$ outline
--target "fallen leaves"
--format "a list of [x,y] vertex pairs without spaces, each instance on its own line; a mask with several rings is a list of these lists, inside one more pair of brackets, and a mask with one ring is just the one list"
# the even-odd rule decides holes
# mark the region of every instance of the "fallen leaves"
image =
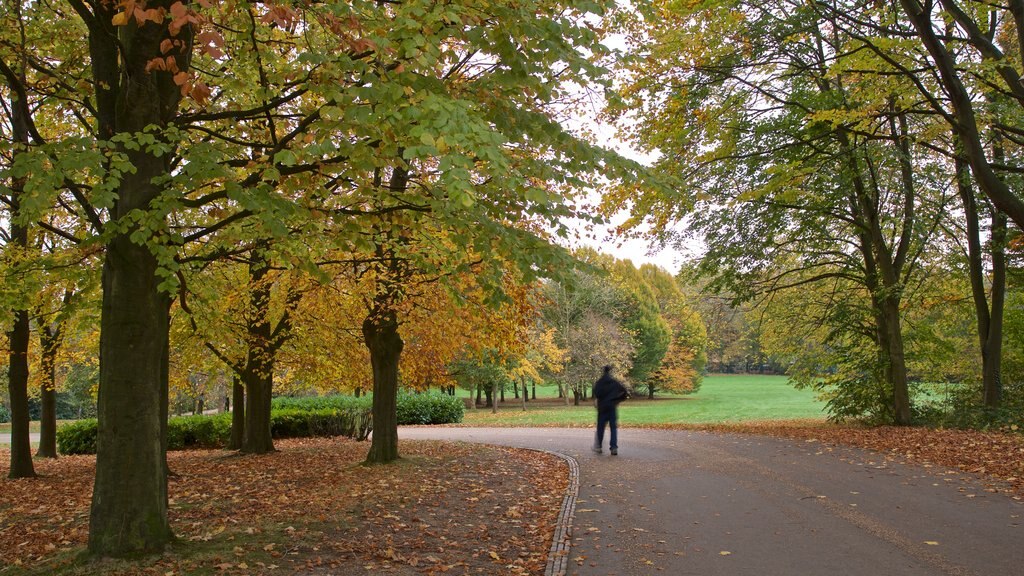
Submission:
[[[185,574],[198,572],[222,574],[267,574],[278,570],[352,574],[382,572],[428,574],[463,573],[542,574],[568,477],[563,460],[533,451],[430,442],[403,442],[403,460],[390,466],[360,466],[367,444],[343,439],[297,439],[280,441],[276,454],[242,457],[219,451],[187,451],[170,453],[170,520],[180,543],[167,554],[124,567],[103,570],[104,574]],[[80,456],[36,463],[42,478],[31,480],[0,480],[0,557],[10,564],[43,567],[70,563],[86,541],[95,457]],[[0,462],[10,457],[0,449]]]

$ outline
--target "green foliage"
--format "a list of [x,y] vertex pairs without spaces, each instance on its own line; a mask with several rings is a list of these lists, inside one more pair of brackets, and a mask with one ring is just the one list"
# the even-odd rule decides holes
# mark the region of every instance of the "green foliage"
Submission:
[[330,410],[371,409],[371,397],[365,396],[358,398],[352,396],[336,394],[325,396],[309,396],[299,397],[283,396],[272,399],[271,404],[272,410],[303,410],[307,411],[332,409]]
[[[271,412],[271,434],[277,438],[344,436],[364,441],[373,427],[368,407],[335,408],[325,407],[304,409],[295,407],[276,409]],[[231,414],[224,413],[215,415],[190,415],[170,418],[168,422],[168,450],[176,450],[199,448],[219,448],[227,445],[231,430]],[[63,454],[95,454],[98,424],[96,419],[87,419],[63,425],[57,431],[58,450]]]
[[1024,429],[1024,385],[1014,382],[1004,382],[1002,407],[995,409],[986,407],[983,402],[981,385],[977,383],[953,383],[928,386],[930,394],[922,394],[923,399],[915,405],[915,417],[918,422],[931,426],[967,429],[992,429],[1007,428],[1018,430]]
[[96,450],[98,428],[96,419],[85,419],[60,426],[57,431],[56,437],[59,452],[66,455],[87,454],[94,454]]
[[167,441],[169,450],[178,450],[198,447],[203,448],[213,448],[225,446],[230,436],[231,426],[231,414],[225,413],[214,415],[196,415],[176,417],[170,419],[168,423],[168,436]]
[[8,408],[4,404],[0,404],[0,423],[6,423],[10,422],[10,413]]
[[400,425],[431,424],[445,424],[462,422],[464,412],[464,404],[458,397],[434,392],[416,394],[400,393],[397,400],[397,420]]
[[[417,393],[403,393],[397,396],[397,417],[399,425],[424,424],[444,424],[461,422],[465,406],[457,397],[437,392]],[[272,400],[273,413],[312,412],[319,413],[370,410],[372,401],[370,395],[357,398],[346,395],[331,395],[327,396],[292,397],[279,397]],[[291,423],[286,424],[282,421],[282,430],[288,430]],[[277,430],[272,428],[274,435],[278,434]]]
[[368,409],[338,409],[326,408],[307,410],[293,408],[271,411],[271,435],[277,438],[319,437],[344,436],[362,440],[367,438],[371,429],[371,417]]

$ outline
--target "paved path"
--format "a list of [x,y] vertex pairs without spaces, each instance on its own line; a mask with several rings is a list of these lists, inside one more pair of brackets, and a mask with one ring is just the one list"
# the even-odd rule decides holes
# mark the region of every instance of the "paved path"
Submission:
[[879,455],[853,449],[828,447],[815,442],[685,431],[620,430],[620,455],[591,453],[592,431],[581,429],[399,428],[400,439],[447,439],[545,449],[577,459],[579,466],[579,490],[573,524],[568,574],[605,576],[678,575],[769,576],[846,575],[851,576],[1024,575],[1024,504],[1003,494],[986,492],[983,484],[952,471],[885,462]]
[[[11,441],[11,433],[2,433],[0,436],[0,446],[5,445],[10,445]],[[30,433],[30,441],[34,443],[38,443],[40,439],[40,433]]]

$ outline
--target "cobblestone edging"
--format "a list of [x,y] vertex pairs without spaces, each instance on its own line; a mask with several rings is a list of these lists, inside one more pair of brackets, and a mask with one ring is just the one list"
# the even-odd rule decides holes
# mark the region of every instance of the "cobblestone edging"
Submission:
[[579,471],[577,459],[554,451],[540,450],[565,460],[569,468],[569,480],[567,488],[555,526],[552,545],[548,557],[545,576],[566,576],[569,560],[571,541],[572,526],[579,489]]

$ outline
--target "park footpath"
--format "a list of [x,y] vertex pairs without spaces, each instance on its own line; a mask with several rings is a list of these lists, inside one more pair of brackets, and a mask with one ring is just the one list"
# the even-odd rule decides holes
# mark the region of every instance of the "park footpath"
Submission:
[[619,456],[592,453],[593,430],[577,428],[467,428],[401,427],[399,439],[441,439],[527,448],[553,453],[568,463],[569,483],[556,524],[546,576],[577,575],[624,576],[666,575],[779,576],[833,575],[866,576],[973,576],[1024,574],[1024,503],[964,472],[895,462],[885,456],[853,448],[829,446],[816,441],[691,431],[620,429]]

